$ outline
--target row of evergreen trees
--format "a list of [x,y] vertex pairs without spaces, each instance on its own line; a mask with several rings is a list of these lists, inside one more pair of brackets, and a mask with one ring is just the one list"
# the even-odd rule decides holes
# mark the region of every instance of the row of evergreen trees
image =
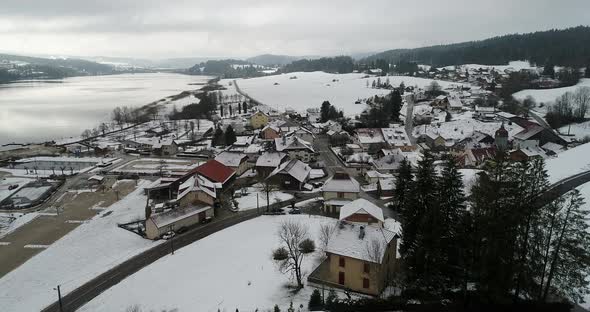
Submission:
[[227,146],[232,144],[236,142],[237,138],[234,130],[232,126],[230,125],[229,124],[225,130],[225,132],[221,127],[217,127],[213,134],[212,142],[212,146]]
[[403,258],[404,270],[403,283],[407,288],[438,295],[457,289],[467,291],[469,285],[474,285],[478,293],[491,302],[495,303],[520,298],[542,302],[555,294],[579,302],[588,291],[588,277],[590,273],[590,236],[587,221],[589,215],[583,206],[583,200],[576,189],[547,204],[539,204],[538,195],[546,191],[549,184],[542,159],[522,162],[509,162],[504,154],[488,163],[472,188],[470,197],[465,195],[461,174],[454,158],[449,156],[444,157],[440,174],[435,170],[434,157],[426,151],[415,172],[407,161],[402,162],[396,184],[394,206],[399,210],[403,231],[400,252]]

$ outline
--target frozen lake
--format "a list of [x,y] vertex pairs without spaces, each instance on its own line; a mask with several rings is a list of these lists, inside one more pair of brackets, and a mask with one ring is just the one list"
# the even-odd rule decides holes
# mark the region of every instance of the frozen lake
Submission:
[[40,81],[26,81],[8,84],[0,84],[0,144],[15,142],[41,142],[48,140],[79,135],[84,129],[96,127],[101,121],[108,120],[113,107],[126,106],[138,107],[177,93],[182,91],[199,89],[201,85],[189,85],[193,83],[204,83],[211,77],[199,76],[193,76],[170,73],[150,73],[148,74],[130,74],[67,78],[62,80]]

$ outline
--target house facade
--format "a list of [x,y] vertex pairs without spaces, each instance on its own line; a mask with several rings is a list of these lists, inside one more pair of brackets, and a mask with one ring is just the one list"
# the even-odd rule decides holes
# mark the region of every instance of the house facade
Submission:
[[331,214],[336,214],[340,213],[340,208],[345,205],[359,198],[360,192],[360,184],[354,179],[344,172],[336,172],[333,176],[326,181],[322,189],[322,194],[324,201],[324,212]]
[[250,123],[253,129],[260,129],[264,127],[268,124],[269,120],[269,116],[266,114],[262,112],[259,111],[255,113],[250,117]]

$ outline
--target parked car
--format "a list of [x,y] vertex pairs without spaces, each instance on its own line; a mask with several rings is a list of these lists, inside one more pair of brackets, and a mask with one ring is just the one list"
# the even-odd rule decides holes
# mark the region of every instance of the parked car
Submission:
[[176,235],[176,233],[172,231],[168,231],[170,232],[167,232],[162,235],[162,239],[167,240],[171,239],[172,238]]
[[10,190],[12,190],[18,188],[19,186],[18,184],[15,184],[11,185],[7,188]]
[[301,210],[298,208],[294,208],[290,210],[289,213],[290,214],[301,214]]
[[187,231],[188,229],[188,228],[184,226],[180,228],[176,231],[177,234],[181,234]]

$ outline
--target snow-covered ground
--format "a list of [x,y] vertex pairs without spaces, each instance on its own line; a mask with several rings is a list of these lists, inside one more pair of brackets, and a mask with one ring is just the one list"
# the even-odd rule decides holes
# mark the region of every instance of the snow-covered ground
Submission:
[[475,169],[459,169],[459,171],[462,175],[462,180],[463,182],[465,195],[470,195],[471,191],[471,189],[476,182],[477,182],[477,174],[483,170]]
[[579,83],[574,86],[558,88],[546,89],[529,89],[523,90],[513,94],[513,97],[518,100],[524,100],[528,95],[534,98],[538,106],[539,104],[544,103],[544,107],[538,107],[534,109],[544,114],[546,110],[547,105],[554,103],[556,99],[567,92],[574,92],[577,88],[582,87],[590,87],[590,79],[581,79]]
[[[349,116],[359,114],[366,108],[366,104],[354,104],[359,99],[365,99],[377,95],[388,94],[391,90],[367,88],[367,81],[370,86],[377,77],[364,78],[365,74],[331,74],[323,72],[295,72],[292,73],[247,79],[237,81],[239,88],[253,98],[273,108],[281,111],[289,108],[304,113],[307,108],[319,108],[323,101],[328,101],[338,109],[343,110],[344,114]],[[396,86],[403,82],[407,86],[413,86],[424,87],[430,84],[433,80],[406,76],[379,77],[384,82],[388,77],[391,84]],[[443,88],[456,83],[437,81]],[[290,77],[297,77],[295,80]]]
[[39,214],[33,212],[31,213],[0,213],[0,239],[11,233],[20,227],[35,219]]
[[160,243],[144,239],[137,235],[118,227],[116,223],[124,223],[142,218],[146,200],[142,188],[149,185],[149,181],[140,181],[137,189],[127,196],[87,222],[81,225],[43,251],[0,279],[0,304],[2,311],[39,311],[56,300],[55,285],[61,285],[62,295],[66,294],[105,271],[119,264],[125,260]]
[[[337,222],[333,219],[319,216],[297,215],[284,215],[280,216],[263,216],[244,222],[211,235],[159,260],[106,291],[83,307],[79,311],[124,311],[127,307],[138,304],[146,311],[159,311],[163,309],[177,309],[181,311],[234,311],[238,309],[242,311],[267,311],[276,304],[285,312],[292,300],[296,308],[302,303],[306,308],[313,287],[307,286],[295,295],[285,286],[292,284],[287,275],[280,274],[271,257],[271,250],[280,246],[276,233],[281,222],[288,220],[299,221],[308,226],[310,235],[318,243],[319,228],[322,223]],[[320,261],[317,254],[306,258],[303,263],[303,270],[306,278]]]
[[590,143],[586,143],[558,154],[556,158],[547,159],[546,166],[549,182],[554,183],[562,179],[573,175],[579,173],[590,170]]
[[[247,195],[235,199],[238,203],[238,210],[249,210],[257,208],[257,200],[260,208],[265,208],[267,203],[266,196],[266,192],[259,187],[255,186],[246,188],[248,193]],[[269,197],[270,205],[278,201],[286,201],[292,199],[293,195],[279,191],[274,191],[269,193]]]
[[563,134],[565,135],[569,133],[572,137],[578,139],[576,140],[581,140],[587,138],[585,137],[590,137],[590,121],[585,121],[587,122],[577,123],[572,123],[571,125],[565,126],[562,127],[558,129],[559,133]]

